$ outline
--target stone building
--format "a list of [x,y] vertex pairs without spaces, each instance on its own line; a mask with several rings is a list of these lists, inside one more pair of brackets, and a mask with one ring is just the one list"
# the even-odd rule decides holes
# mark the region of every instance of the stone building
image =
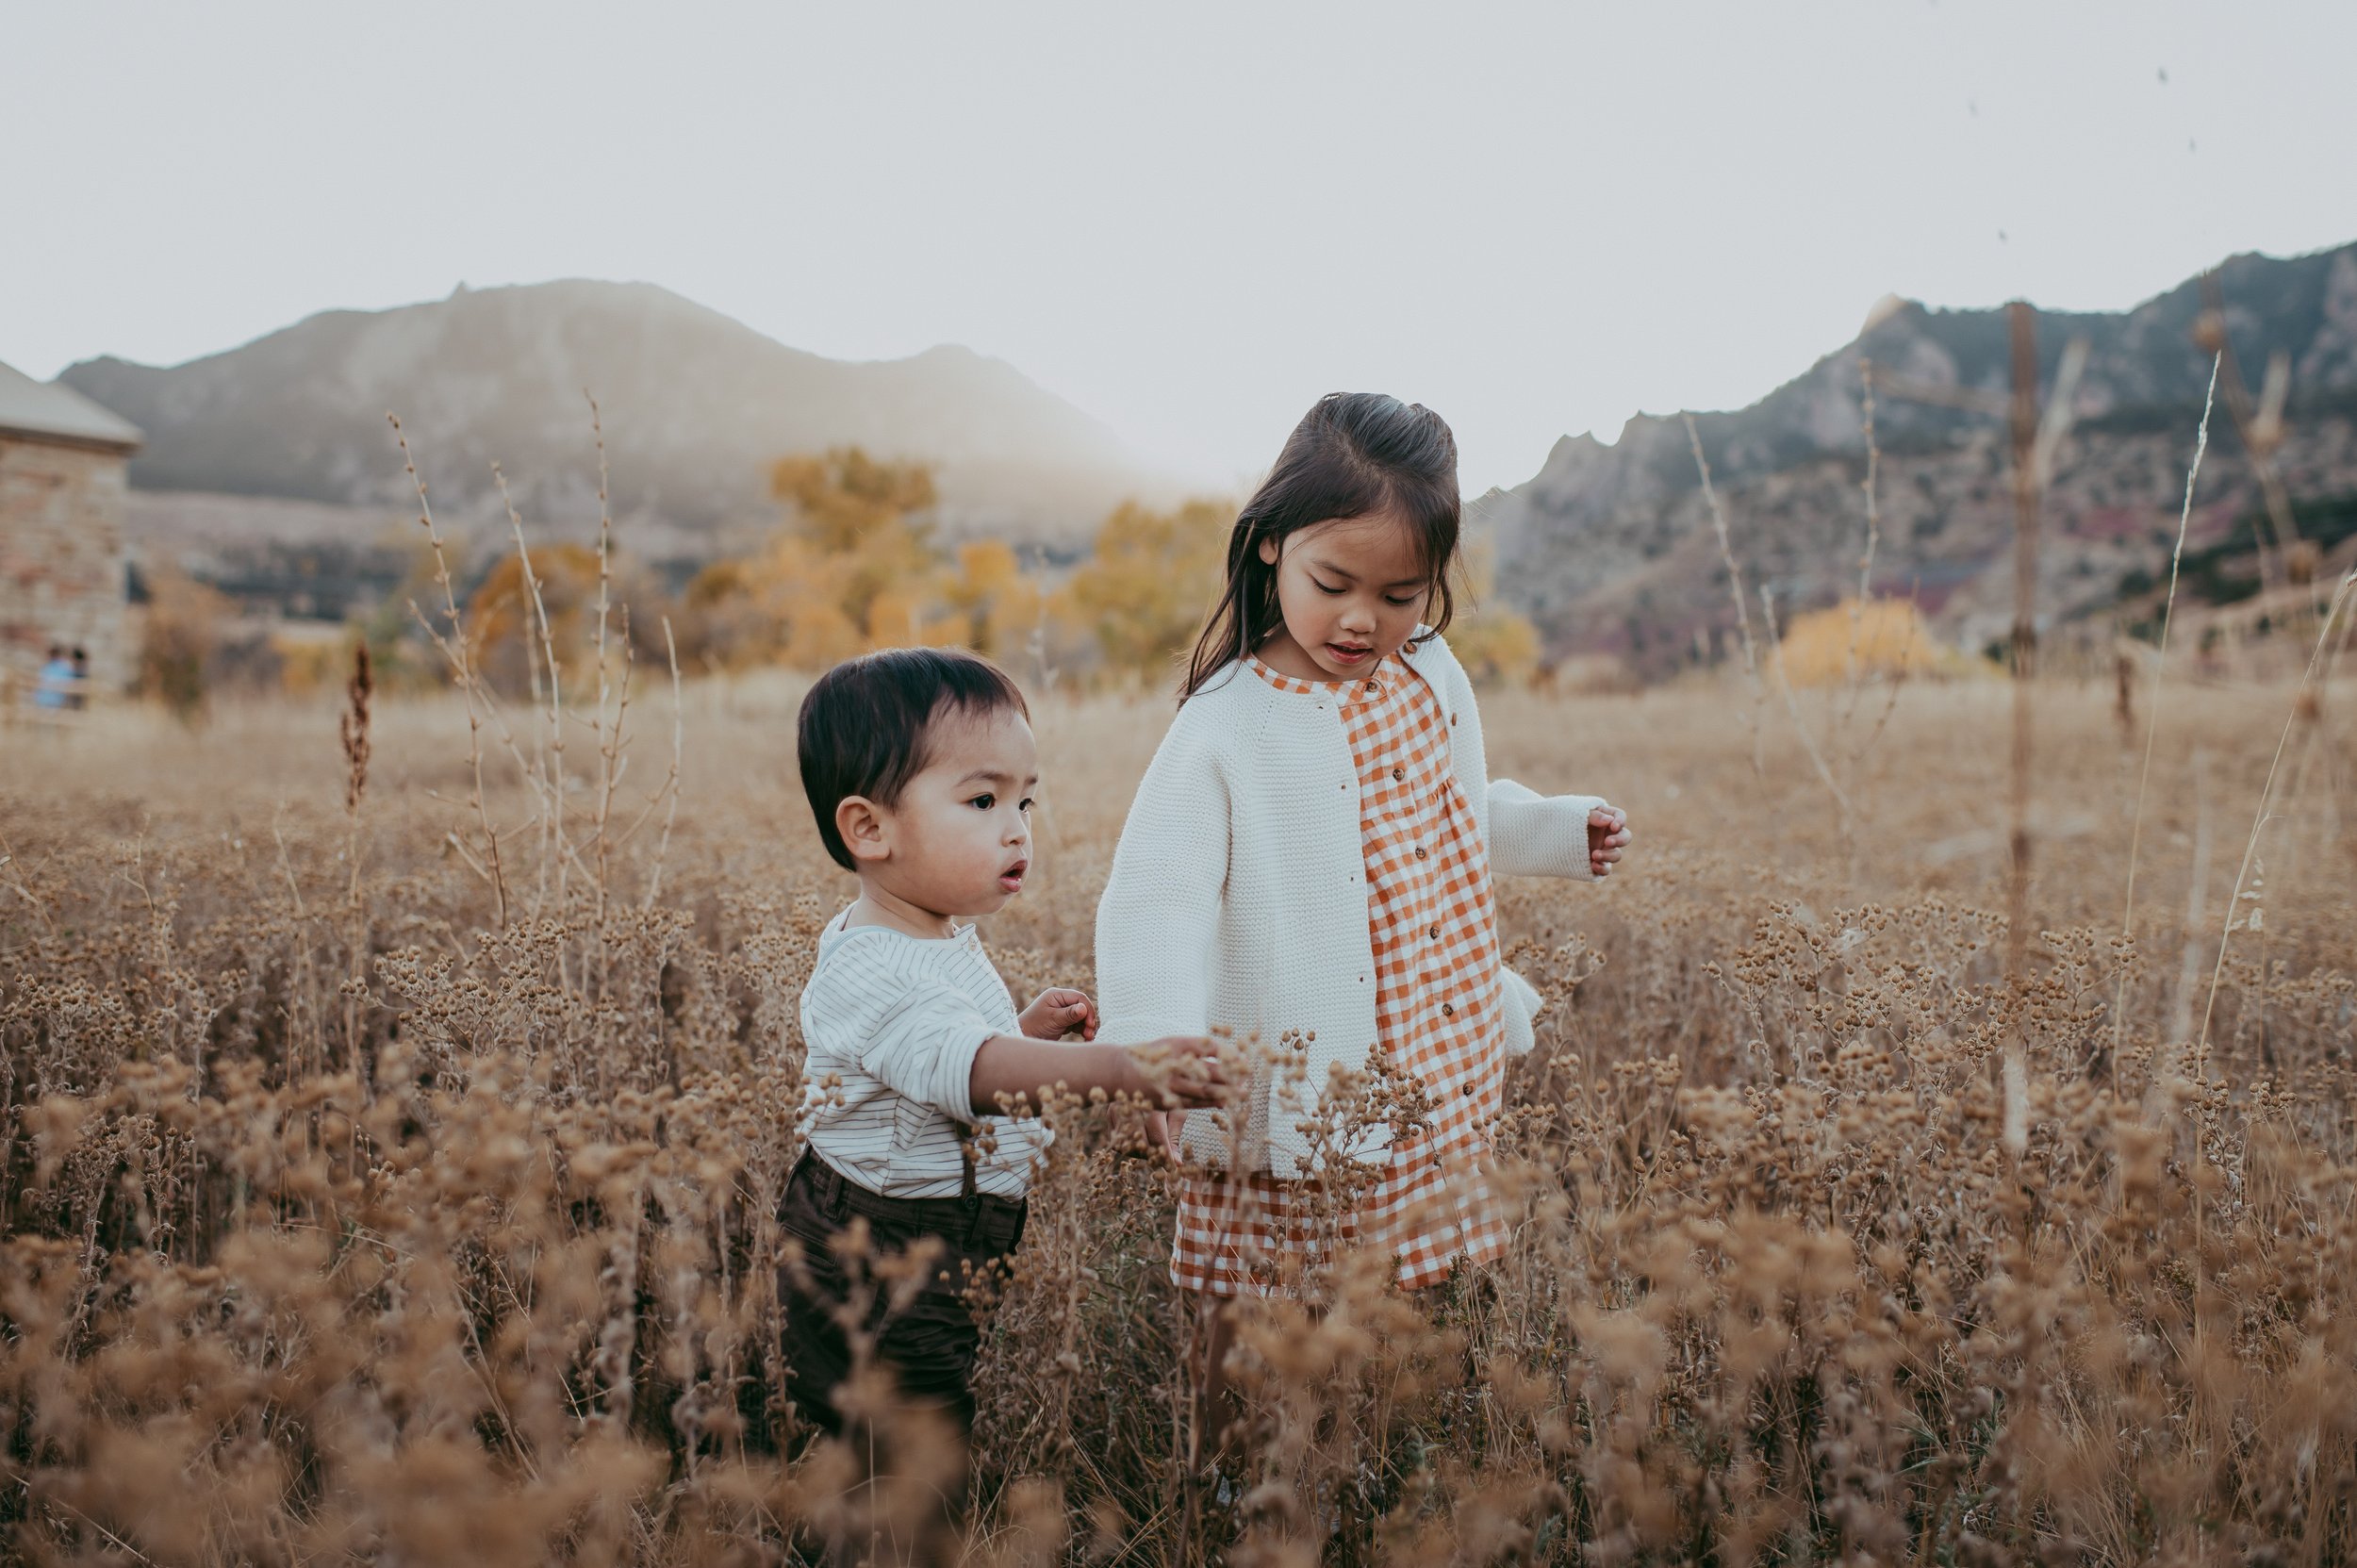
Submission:
[[0,363],[0,664],[20,680],[33,675],[51,643],[83,647],[90,654],[92,684],[104,690],[121,689],[132,678],[135,656],[127,627],[124,528],[128,460],[142,439],[138,427],[66,387],[38,382]]

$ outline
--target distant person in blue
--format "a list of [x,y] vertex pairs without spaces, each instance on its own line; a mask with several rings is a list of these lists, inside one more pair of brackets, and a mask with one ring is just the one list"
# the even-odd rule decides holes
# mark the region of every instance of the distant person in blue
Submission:
[[46,661],[41,668],[33,700],[35,706],[44,709],[61,710],[79,705],[79,692],[75,689],[76,670],[63,645],[53,644],[49,649]]
[[84,648],[75,645],[71,651],[71,684],[68,689],[66,706],[72,710],[83,710],[87,704],[91,675],[89,655]]

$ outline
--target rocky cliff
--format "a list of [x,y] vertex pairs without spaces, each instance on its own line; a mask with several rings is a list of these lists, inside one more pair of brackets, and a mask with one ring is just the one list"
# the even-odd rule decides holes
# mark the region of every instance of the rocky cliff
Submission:
[[[1865,361],[1874,366],[1880,537],[1871,582],[1875,592],[1916,596],[1941,634],[1973,649],[1999,635],[2011,615],[2012,506],[2003,421],[1953,405],[1959,393],[2002,397],[2010,385],[2008,336],[2003,310],[1937,310],[1894,299],[1878,307],[1860,337],[1747,409],[1693,416],[1746,577],[1788,608],[1816,607],[1855,589],[1866,529]],[[1554,652],[1614,652],[1652,674],[1676,668],[1733,625],[1734,612],[1683,420],[1639,415],[1609,447],[1586,437],[1563,438],[1533,480],[1475,504],[1495,543],[1500,597],[1540,623]],[[2131,606],[2167,567],[2212,356],[2194,338],[2205,293],[2197,278],[2122,314],[2041,312],[2037,329],[2042,386],[2050,386],[2068,341],[2085,337],[2090,351],[2044,515],[2040,615],[2051,623]],[[2324,547],[2341,549],[2343,500],[2357,493],[2357,244],[2297,258],[2237,256],[2218,269],[2216,285],[2233,354],[2256,391],[2269,359],[2281,354],[2288,371],[2287,437],[2276,456],[2290,493],[2321,510]],[[2197,496],[2188,548],[2225,553],[2261,503],[2251,463],[2221,402]],[[2216,581],[2239,586],[2249,576],[2230,566]]]

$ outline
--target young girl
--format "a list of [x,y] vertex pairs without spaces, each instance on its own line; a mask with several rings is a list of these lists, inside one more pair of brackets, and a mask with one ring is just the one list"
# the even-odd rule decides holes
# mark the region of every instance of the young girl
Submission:
[[[1216,1032],[1274,1046],[1285,1034],[1308,1035],[1308,1075],[1264,1075],[1233,1109],[1178,1114],[1163,1136],[1181,1169],[1172,1279],[1215,1307],[1221,1298],[1269,1290],[1308,1246],[1307,1182],[1326,1150],[1301,1128],[1334,1067],[1362,1067],[1375,1048],[1424,1085],[1431,1110],[1417,1131],[1396,1143],[1379,1127],[1342,1152],[1371,1168],[1344,1238],[1391,1254],[1402,1288],[1425,1287],[1502,1253],[1507,1226],[1477,1188],[1508,1057],[1529,1049],[1538,994],[1502,965],[1492,873],[1605,877],[1630,839],[1623,814],[1594,797],[1544,798],[1486,772],[1480,720],[1468,679],[1441,635],[1451,619],[1460,520],[1455,438],[1438,415],[1383,395],[1329,394],[1309,411],[1235,524],[1227,553],[1227,586],[1185,673],[1179,711],[1137,791],[1098,912],[1096,941],[1103,1037],[1121,1043]],[[1225,1313],[1212,1316],[1215,1380]]]

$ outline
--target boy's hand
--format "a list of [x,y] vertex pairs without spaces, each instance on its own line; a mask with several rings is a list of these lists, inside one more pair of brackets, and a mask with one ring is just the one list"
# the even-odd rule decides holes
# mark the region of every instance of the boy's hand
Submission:
[[1129,1048],[1129,1056],[1151,1089],[1159,1093],[1166,1109],[1223,1105],[1235,1093],[1214,1041],[1205,1037],[1171,1036]]
[[1625,814],[1617,807],[1603,805],[1592,810],[1588,820],[1589,847],[1591,872],[1598,880],[1607,877],[1634,835],[1627,827]]
[[1099,1023],[1096,1003],[1084,993],[1069,988],[1052,988],[1042,993],[1019,1016],[1019,1027],[1027,1037],[1045,1040],[1061,1040],[1077,1032],[1082,1040],[1094,1040]]

